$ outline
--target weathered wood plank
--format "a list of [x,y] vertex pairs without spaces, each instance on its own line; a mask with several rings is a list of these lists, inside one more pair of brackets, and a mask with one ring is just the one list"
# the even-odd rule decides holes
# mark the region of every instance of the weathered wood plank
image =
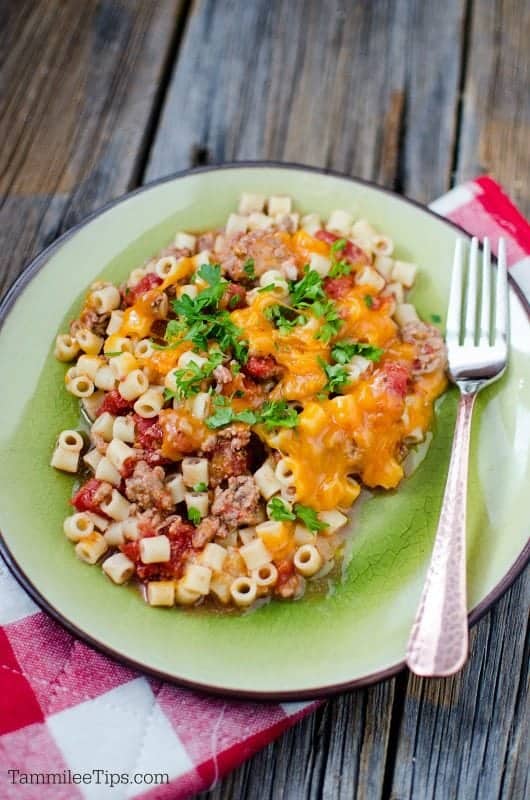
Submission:
[[530,170],[530,60],[528,56],[528,43],[530,39],[530,5],[524,0],[490,0],[480,3],[474,3],[469,40],[469,59],[463,97],[463,114],[456,173],[458,181],[486,171],[502,182],[524,213],[530,214],[530,188],[528,177]]
[[0,147],[0,289],[5,289],[32,255],[91,210],[128,189],[135,182],[136,166],[143,155],[145,132],[157,104],[158,87],[172,51],[182,0],[159,0],[155,3],[145,3],[140,0],[11,0],[3,4],[0,44],[1,74]]
[[410,677],[398,742],[392,791],[392,797],[401,800],[408,798],[443,800],[454,797],[468,800],[511,799],[527,797],[529,753],[528,720],[529,704],[528,687],[529,673],[527,620],[530,597],[530,573],[528,569],[472,633],[472,658],[461,674],[452,679],[426,681]]
[[333,168],[399,188],[424,202],[446,190],[451,173],[460,67],[460,42],[464,16],[465,0],[452,0],[443,4],[408,0],[347,3],[337,0],[321,3],[302,0],[245,3],[241,0],[201,0],[190,18],[147,169],[149,179],[198,163],[250,158],[271,158],[304,162]]

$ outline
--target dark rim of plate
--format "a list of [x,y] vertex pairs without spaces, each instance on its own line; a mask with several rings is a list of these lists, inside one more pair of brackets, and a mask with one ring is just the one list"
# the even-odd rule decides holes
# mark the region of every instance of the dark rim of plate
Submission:
[[[187,680],[153,668],[139,661],[127,657],[96,639],[70,621],[41,595],[11,553],[3,536],[0,531],[0,553],[18,582],[39,606],[71,633],[116,661],[155,677],[178,685],[211,694],[250,700],[269,701],[303,700],[318,699],[345,691],[369,686],[395,676],[405,668],[406,664],[404,660],[392,665],[387,668],[350,681],[307,689],[278,692],[243,691]],[[91,221],[134,196],[150,190],[158,185],[205,172],[251,168],[260,169],[268,168],[303,171],[334,177],[351,183],[372,188],[413,206],[469,239],[469,233],[459,226],[416,201],[412,200],[374,182],[349,176],[333,170],[290,162],[260,161],[238,161],[184,170],[169,175],[146,184],[109,202],[83,219],[35,257],[13,283],[0,303],[0,329],[17,299],[27,285],[45,265],[53,254],[68,240]],[[489,609],[507,590],[522,572],[530,559],[530,539],[515,561],[499,583],[491,591],[468,615],[469,626],[476,624]],[[518,297],[530,320],[530,305],[513,278],[509,275],[510,286]]]

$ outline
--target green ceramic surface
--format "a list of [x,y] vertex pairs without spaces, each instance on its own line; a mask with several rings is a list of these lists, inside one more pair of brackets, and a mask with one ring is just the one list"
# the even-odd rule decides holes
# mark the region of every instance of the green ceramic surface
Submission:
[[[402,661],[431,552],[448,462],[457,397],[454,388],[439,400],[432,442],[413,474],[394,492],[372,494],[355,513],[350,558],[343,577],[324,594],[292,602],[274,602],[246,615],[155,609],[146,606],[134,590],[112,585],[100,570],[79,562],[61,530],[74,479],[47,466],[58,431],[79,424],[77,401],[63,390],[64,367],[51,356],[54,338],[78,312],[87,285],[97,277],[118,281],[169,241],[177,229],[201,229],[222,225],[243,190],[292,195],[299,211],[326,214],[335,208],[351,208],[393,237],[400,258],[417,262],[422,267],[413,297],[424,317],[445,312],[453,250],[459,230],[424,210],[376,187],[307,169],[266,165],[240,165],[179,176],[131,195],[86,222],[40,258],[43,264],[8,311],[0,337],[0,369],[5,378],[0,396],[2,501],[0,519],[6,555],[36,597],[79,633],[121,657],[176,680],[243,695],[308,696],[380,677]],[[511,291],[512,345],[510,367],[504,379],[479,395],[473,426],[469,488],[468,547],[469,610],[490,601],[515,575],[528,540],[530,468],[528,447],[530,424],[530,324],[520,299]]]

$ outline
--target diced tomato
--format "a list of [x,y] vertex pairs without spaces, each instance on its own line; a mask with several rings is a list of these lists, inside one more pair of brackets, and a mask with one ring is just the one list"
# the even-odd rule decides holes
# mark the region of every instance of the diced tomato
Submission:
[[[367,254],[358,246],[349,240],[348,239],[345,245],[346,246],[337,252],[337,259],[344,260],[353,263],[370,263],[370,260]],[[329,244],[330,246],[343,237],[337,235],[325,230],[320,230],[315,233],[315,238],[319,239]]]
[[181,577],[186,555],[192,550],[191,539],[194,530],[193,526],[182,521],[175,521],[166,528],[159,528],[143,532],[143,539],[163,532],[170,540],[170,562],[147,564],[143,564],[140,559],[139,541],[128,542],[120,546],[120,550],[135,563],[136,573],[139,579],[143,581],[154,580],[169,580]]
[[134,416],[136,436],[136,442],[137,446],[145,450],[150,450],[161,449],[163,438],[163,432],[158,422],[158,416],[150,419],[143,418],[136,414]]
[[324,281],[324,288],[329,297],[336,299],[340,299],[351,290],[354,284],[354,275],[346,275],[333,278],[326,278]]
[[97,416],[100,416],[103,412],[108,412],[114,415],[122,415],[128,413],[132,408],[134,404],[134,401],[130,401],[123,398],[117,389],[114,389],[107,393],[102,403],[97,412]]
[[70,501],[79,513],[85,511],[100,514],[102,514],[99,503],[94,501],[94,496],[100,487],[102,482],[94,478],[92,478],[85,483],[76,493]]
[[394,362],[385,362],[382,368],[384,374],[386,386],[389,391],[393,392],[403,398],[406,396],[410,379],[410,370],[404,363]]
[[316,238],[330,245],[331,245],[340,238],[343,238],[335,234],[323,229],[319,229],[314,235],[314,238]]
[[277,587],[281,587],[294,573],[294,565],[292,559],[285,559],[275,563],[277,564],[278,574]]
[[221,307],[230,311],[244,307],[246,304],[246,289],[241,284],[230,282],[226,288],[220,303]]
[[123,295],[125,303],[128,305],[133,305],[141,295],[155,288],[163,283],[163,279],[153,272],[150,272],[141,279],[134,287],[126,289]]
[[267,355],[265,356],[250,356],[247,361],[244,367],[245,373],[255,380],[268,380],[278,375],[281,370],[273,355]]

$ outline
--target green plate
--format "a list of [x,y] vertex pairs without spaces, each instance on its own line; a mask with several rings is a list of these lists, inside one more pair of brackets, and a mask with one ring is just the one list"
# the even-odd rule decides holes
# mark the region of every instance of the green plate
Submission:
[[[423,315],[444,314],[455,240],[462,232],[429,211],[389,192],[363,182],[303,167],[268,164],[233,164],[175,176],[123,197],[76,227],[35,260],[8,294],[1,309],[0,364],[4,379],[0,400],[2,455],[0,470],[3,553],[19,581],[50,614],[91,644],[128,663],[177,682],[237,696],[296,698],[316,696],[380,680],[400,670],[430,555],[448,463],[457,396],[453,388],[439,401],[431,446],[417,457],[419,465],[395,492],[372,494],[356,512],[348,564],[344,566],[342,579],[329,586],[327,593],[293,602],[275,602],[244,615],[149,608],[134,589],[113,586],[100,570],[79,562],[61,530],[72,489],[72,478],[48,467],[57,432],[78,423],[77,401],[63,390],[64,366],[53,360],[53,338],[78,311],[87,285],[98,277],[120,282],[139,263],[170,241],[176,229],[199,229],[222,225],[243,190],[293,195],[298,210],[326,214],[336,207],[352,208],[394,238],[400,258],[417,262],[422,267],[413,297]],[[479,395],[473,426],[469,488],[468,551],[468,600],[472,622],[509,586],[528,559],[530,386],[530,325],[525,305],[511,290],[512,347],[510,365],[504,379]]]

